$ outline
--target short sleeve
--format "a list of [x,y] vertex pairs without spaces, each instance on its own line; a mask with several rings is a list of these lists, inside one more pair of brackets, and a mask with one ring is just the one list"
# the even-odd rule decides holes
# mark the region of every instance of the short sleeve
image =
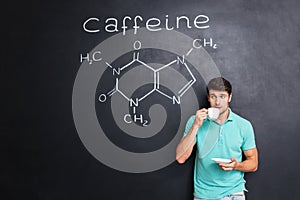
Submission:
[[193,124],[195,119],[195,115],[191,116],[187,122],[185,128],[184,135],[185,137],[188,133]]
[[243,150],[247,150],[252,149],[256,147],[254,131],[252,126],[250,122],[247,121],[244,126],[242,131],[243,135],[242,151]]

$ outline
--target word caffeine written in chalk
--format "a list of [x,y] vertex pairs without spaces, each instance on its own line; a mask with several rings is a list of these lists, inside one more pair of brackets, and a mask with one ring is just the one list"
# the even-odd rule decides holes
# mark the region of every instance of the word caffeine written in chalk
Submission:
[[126,35],[126,30],[130,29],[134,29],[134,34],[137,34],[139,28],[144,27],[149,31],[156,32],[154,31],[159,31],[163,29],[170,30],[177,29],[185,27],[189,29],[193,28],[202,29],[209,29],[209,17],[205,15],[198,15],[192,19],[186,16],[177,16],[175,19],[169,20],[168,14],[164,16],[166,17],[162,20],[156,17],[145,19],[141,16],[138,15],[134,17],[125,16],[120,20],[116,18],[111,17],[101,21],[100,18],[95,17],[91,17],[87,19],[83,22],[82,26],[85,32],[90,33],[98,33],[102,28],[107,32],[112,33],[116,33],[122,31],[123,35]]

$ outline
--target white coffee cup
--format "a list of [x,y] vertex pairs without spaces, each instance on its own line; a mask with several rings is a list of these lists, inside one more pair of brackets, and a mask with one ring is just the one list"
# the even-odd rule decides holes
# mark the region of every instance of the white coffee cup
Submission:
[[209,118],[214,119],[212,120],[216,120],[219,116],[219,112],[220,112],[218,108],[215,108],[212,107],[208,108],[208,114]]

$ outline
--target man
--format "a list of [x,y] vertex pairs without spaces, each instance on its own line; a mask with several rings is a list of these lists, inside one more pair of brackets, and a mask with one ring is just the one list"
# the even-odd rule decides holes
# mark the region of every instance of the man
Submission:
[[[193,147],[197,144],[197,148],[194,172],[194,200],[216,199],[225,200],[245,200],[244,191],[247,191],[245,187],[244,172],[253,172],[257,170],[258,164],[258,154],[255,142],[253,129],[250,122],[231,111],[229,104],[232,98],[232,88],[230,82],[220,76],[211,80],[207,86],[207,97],[211,107],[219,109],[219,117],[215,120],[210,119],[207,115],[207,109],[203,108],[197,111],[195,115],[190,118],[187,123],[184,135],[177,147],[176,152],[176,160],[181,164],[187,160],[193,151]],[[228,163],[216,163],[211,158],[226,158],[232,161]],[[246,157],[242,162],[242,153]]]

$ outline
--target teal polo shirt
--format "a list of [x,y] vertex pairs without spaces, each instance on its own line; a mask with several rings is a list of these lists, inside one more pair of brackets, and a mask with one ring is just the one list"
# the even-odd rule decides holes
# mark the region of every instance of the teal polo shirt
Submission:
[[[241,163],[243,150],[248,150],[256,147],[253,128],[250,122],[234,113],[229,109],[229,115],[227,120],[222,125],[213,120],[207,118],[197,132],[196,139],[197,148],[194,171],[194,195],[196,198],[217,199],[237,192],[246,191],[245,184],[244,173],[236,170],[228,171],[224,171],[218,166],[219,165],[210,159],[215,158],[225,158],[229,159],[233,157],[237,159]],[[187,122],[184,135],[188,133],[194,122],[195,116],[194,114]]]

